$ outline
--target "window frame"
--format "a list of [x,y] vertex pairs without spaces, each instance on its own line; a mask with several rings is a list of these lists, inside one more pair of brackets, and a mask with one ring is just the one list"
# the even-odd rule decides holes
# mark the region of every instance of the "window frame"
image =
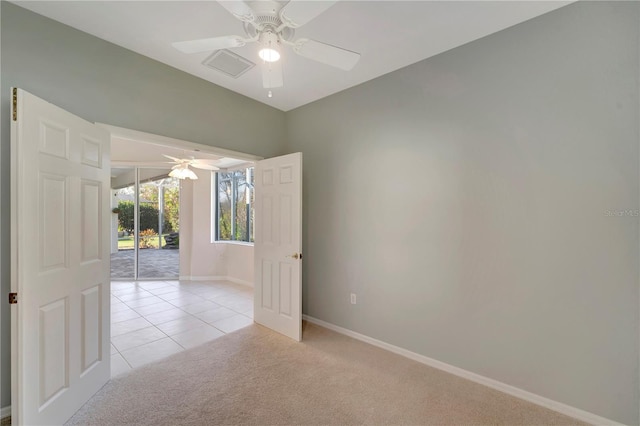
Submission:
[[[251,239],[252,233],[251,231],[254,227],[254,217],[250,214],[254,207],[255,201],[246,204],[249,208],[247,214],[248,225],[245,237],[249,240],[239,239],[241,240],[234,239],[236,234],[236,220],[237,216],[236,207],[237,200],[236,195],[237,190],[233,188],[238,186],[238,178],[234,175],[230,178],[232,190],[231,189],[230,210],[231,239],[221,239],[220,231],[220,218],[221,212],[219,199],[220,193],[220,173],[233,174],[241,169],[225,171],[212,171],[212,185],[215,189],[212,193],[212,213],[211,243],[222,243],[244,245],[249,245],[253,246],[254,242]],[[253,179],[255,166],[244,167],[245,180],[253,192],[255,190],[254,186],[247,178],[248,170],[252,169],[251,176]]]

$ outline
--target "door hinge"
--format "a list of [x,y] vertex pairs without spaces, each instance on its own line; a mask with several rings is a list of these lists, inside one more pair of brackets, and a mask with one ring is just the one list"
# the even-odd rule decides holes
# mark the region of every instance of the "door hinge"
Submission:
[[8,298],[9,304],[17,304],[18,302],[17,297],[17,293],[13,293],[13,292],[8,294]]
[[18,96],[17,92],[17,88],[13,88],[12,99],[12,117],[13,121],[17,121],[17,100]]

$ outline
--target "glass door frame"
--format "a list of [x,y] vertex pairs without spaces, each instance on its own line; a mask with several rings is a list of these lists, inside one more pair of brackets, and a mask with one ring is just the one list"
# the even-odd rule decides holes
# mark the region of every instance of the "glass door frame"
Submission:
[[[137,281],[170,280],[174,280],[179,278],[179,259],[178,262],[178,276],[156,277],[141,277],[139,272],[140,230],[140,171],[146,169],[157,169],[157,166],[129,166],[133,169],[134,179],[133,185],[134,193],[134,199],[133,220],[134,224],[133,241],[134,245],[133,268],[133,276],[125,278],[110,278],[113,280],[124,281],[131,280]],[[159,247],[161,247],[162,241],[162,236],[159,229],[158,236]],[[178,185],[178,194],[179,203],[181,203],[181,198],[180,194],[181,190],[181,185]],[[164,209],[164,205],[159,206],[159,210]]]

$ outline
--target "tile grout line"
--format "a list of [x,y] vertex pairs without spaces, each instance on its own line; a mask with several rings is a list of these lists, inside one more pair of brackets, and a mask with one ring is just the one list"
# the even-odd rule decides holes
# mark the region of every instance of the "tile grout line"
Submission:
[[[248,320],[254,320],[244,313],[251,310],[247,310],[243,312],[228,306],[216,302],[216,299],[225,298],[252,300],[239,294],[243,291],[234,287],[225,288],[224,285],[213,287],[221,291],[218,295],[208,298],[198,293],[207,293],[206,291],[195,292],[188,288],[181,288],[180,284],[174,285],[169,284],[159,289],[173,287],[176,291],[185,292],[187,296],[193,296],[200,299],[182,306],[175,305],[170,301],[179,299],[179,297],[170,300],[162,298],[162,294],[168,294],[173,292],[168,291],[158,295],[154,293],[154,288],[147,289],[134,281],[132,284],[141,289],[143,293],[148,293],[149,296],[133,298],[127,302],[153,297],[160,299],[160,301],[143,306],[133,307],[112,292],[112,296],[122,303],[130,310],[134,312],[139,316],[130,320],[141,318],[148,322],[149,326],[127,332],[113,337],[117,337],[121,336],[148,328],[154,327],[164,336],[142,344],[126,349],[126,351],[141,347],[168,338],[183,350],[188,349],[172,337],[186,333],[201,327],[208,326],[224,335],[229,333],[215,326],[213,322],[209,322],[202,319],[197,316],[198,313],[206,312],[207,310],[192,313],[182,308],[200,303],[209,302],[217,306],[211,309],[225,308],[234,314],[215,321],[217,323],[240,315]],[[178,320],[182,318],[187,318],[191,320],[195,320],[202,323],[202,326],[199,325],[192,329],[182,331],[171,336],[158,327],[159,325]],[[152,322],[147,319],[147,316],[158,314],[174,309],[178,309],[185,313],[185,316],[158,323]],[[167,303],[174,307],[147,314],[140,313],[137,309],[142,309],[148,306],[152,306],[161,303]],[[130,362],[118,347],[111,342],[116,351],[125,361],[130,368],[135,369]],[[136,293],[136,291],[129,292],[122,296]],[[123,322],[129,320],[123,320],[115,323]],[[198,286],[196,289],[205,288]]]

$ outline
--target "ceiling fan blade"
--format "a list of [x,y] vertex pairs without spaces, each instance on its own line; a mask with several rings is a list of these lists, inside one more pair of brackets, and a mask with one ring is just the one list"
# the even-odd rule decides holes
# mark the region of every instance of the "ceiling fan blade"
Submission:
[[199,169],[215,171],[220,170],[219,167],[218,167],[208,164],[197,162],[192,162],[190,165],[191,167]]
[[287,26],[291,28],[297,28],[309,22],[321,14],[335,4],[337,0],[310,1],[300,0],[291,0],[287,5],[282,8],[279,14],[282,22]]
[[238,19],[245,22],[253,22],[255,19],[255,15],[253,11],[244,1],[236,0],[226,0],[224,1],[218,0],[218,3]]
[[193,158],[192,156],[191,161],[192,162],[203,164],[216,165],[218,161],[217,159],[197,158]]
[[322,63],[347,71],[351,70],[356,64],[360,58],[360,54],[355,52],[324,43],[313,40],[305,39],[297,40],[293,49],[297,54]]
[[283,80],[282,61],[277,61],[275,62],[264,62],[262,65],[263,87],[266,89],[281,87],[283,86]]
[[178,42],[171,43],[173,47],[182,52],[187,54],[218,50],[228,48],[245,46],[246,42],[242,37],[234,35],[228,35],[230,36],[225,36]]
[[178,158],[174,157],[164,154],[161,154],[165,157],[175,162],[179,162],[182,161]]

